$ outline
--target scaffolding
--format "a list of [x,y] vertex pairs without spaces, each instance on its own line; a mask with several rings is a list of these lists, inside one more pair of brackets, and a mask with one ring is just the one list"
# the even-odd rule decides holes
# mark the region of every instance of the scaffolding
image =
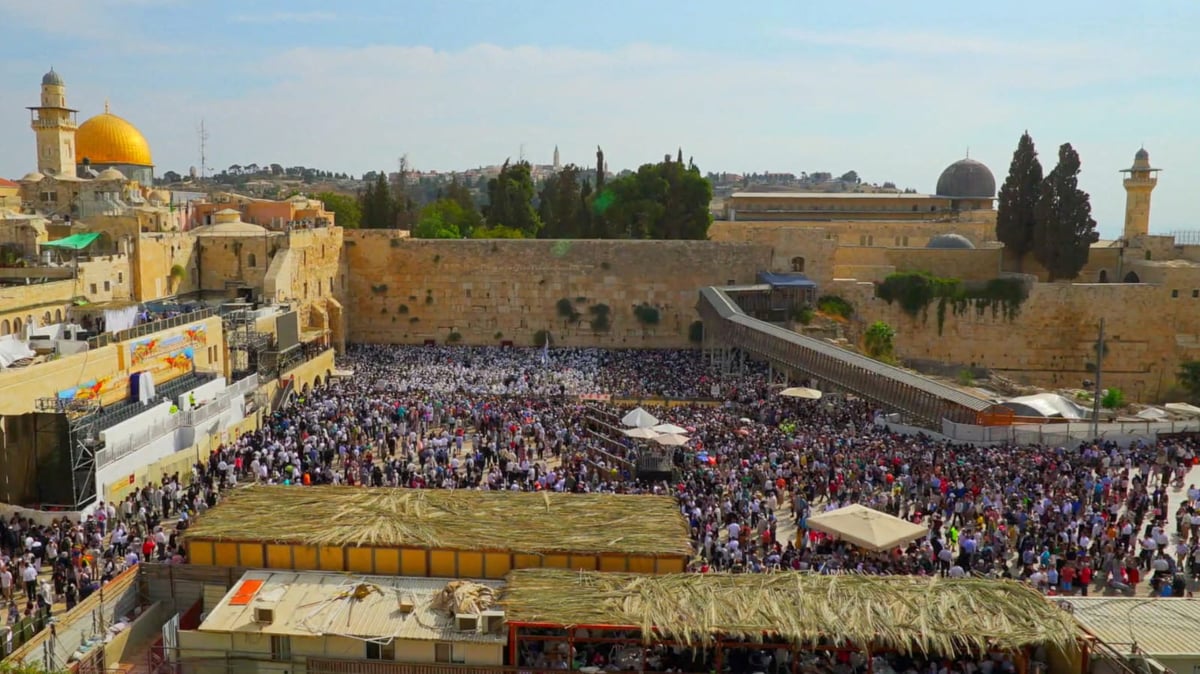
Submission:
[[[43,507],[51,506],[62,507],[73,511],[82,509],[97,499],[96,472],[96,451],[100,444],[98,433],[100,405],[97,400],[54,398],[38,398],[35,409],[40,413],[35,418],[36,447],[52,447],[57,452],[62,451],[62,446],[65,441],[69,467],[71,494],[70,503],[58,504],[43,503]],[[53,480],[58,480],[60,476],[53,476]]]
[[231,378],[236,381],[256,373],[266,377],[272,374],[266,370],[262,354],[272,348],[272,338],[270,334],[257,331],[250,303],[236,303],[227,306],[230,310],[222,315],[229,351]]

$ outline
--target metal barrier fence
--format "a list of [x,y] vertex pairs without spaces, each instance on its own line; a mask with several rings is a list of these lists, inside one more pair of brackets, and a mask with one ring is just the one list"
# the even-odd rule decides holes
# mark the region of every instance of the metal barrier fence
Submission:
[[[1137,422],[1130,421],[1099,424],[1094,434],[1092,422],[1053,423],[1049,424],[1025,424],[1010,426],[976,426],[943,420],[941,436],[954,441],[981,444],[1010,444],[1056,446],[1067,446],[1099,439],[1124,445],[1143,440],[1151,443],[1162,434],[1200,432],[1200,420],[1156,422],[1151,421]],[[892,428],[903,432],[904,427],[896,424],[887,424]],[[930,433],[924,429],[915,429],[916,432]]]
[[185,324],[205,319],[215,315],[215,311],[209,307],[200,310],[167,318],[151,321],[114,333],[108,332],[92,337],[87,340],[90,349],[96,349],[114,343],[122,342],[151,334],[163,330],[181,326]]
[[101,468],[135,452],[165,435],[175,433],[181,425],[181,415],[175,413],[149,426],[113,442],[106,442],[105,446],[97,451],[95,457],[96,467]]

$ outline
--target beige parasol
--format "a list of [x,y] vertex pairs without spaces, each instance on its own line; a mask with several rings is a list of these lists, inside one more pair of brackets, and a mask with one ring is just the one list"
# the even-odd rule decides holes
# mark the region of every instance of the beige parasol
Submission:
[[926,536],[929,532],[928,528],[858,504],[854,504],[814,516],[807,519],[808,527],[850,542],[860,547],[875,551],[886,551]]
[[668,434],[684,434],[688,432],[686,429],[670,423],[664,423],[655,426],[651,429],[659,433]]
[[814,389],[803,387],[791,387],[780,392],[779,395],[785,397],[812,400],[818,400],[822,398],[822,393]]
[[689,442],[689,438],[685,436],[677,434],[663,434],[652,438],[652,441],[660,445],[667,446],[680,446]]
[[624,430],[621,432],[628,437],[638,439],[650,439],[658,437],[661,434],[649,428],[633,428]]

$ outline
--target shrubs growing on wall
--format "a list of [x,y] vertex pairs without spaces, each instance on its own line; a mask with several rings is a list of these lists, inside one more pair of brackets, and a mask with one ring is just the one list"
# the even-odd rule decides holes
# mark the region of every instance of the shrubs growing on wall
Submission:
[[589,307],[588,311],[591,316],[590,325],[593,331],[600,332],[606,331],[611,327],[610,312],[610,307],[606,304],[601,303]]
[[928,307],[936,301],[938,332],[942,333],[947,307],[959,316],[972,306],[980,316],[990,308],[994,317],[1002,316],[1011,322],[1018,314],[1021,306],[1028,296],[1028,289],[1023,281],[1017,278],[999,278],[990,280],[985,283],[965,283],[957,279],[936,277],[926,272],[899,272],[890,275],[876,286],[876,296],[890,303],[898,303],[901,309],[911,317],[927,317]]
[[853,315],[854,311],[852,304],[848,301],[841,297],[836,295],[825,295],[818,298],[817,303],[817,310],[829,316],[834,316],[848,319]]
[[657,325],[661,319],[660,313],[657,308],[646,303],[633,306],[633,312],[639,323],[645,326],[650,326]]

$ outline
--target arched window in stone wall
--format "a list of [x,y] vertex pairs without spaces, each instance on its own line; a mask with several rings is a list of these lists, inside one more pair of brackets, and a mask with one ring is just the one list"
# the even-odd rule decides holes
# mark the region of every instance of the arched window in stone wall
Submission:
[[57,309],[55,312],[55,322],[60,324],[63,320],[63,313],[61,309]]
[[17,335],[19,339],[22,335],[22,322],[20,318],[13,319],[13,334]]
[[1140,283],[1140,278],[1135,272],[1131,271],[1124,276],[1123,283]]
[[52,316],[51,312],[47,311],[43,314],[42,321],[42,326],[50,325],[52,321]]
[[791,268],[792,272],[797,273],[805,273],[805,258],[801,256],[797,256],[792,258],[791,263]]
[[1098,283],[1109,283],[1108,271],[1103,269],[1098,273]]
[[10,334],[10,328],[11,330],[10,322],[7,318],[0,322],[0,335],[6,335]]
[[247,263],[248,267],[253,268],[257,267],[257,261],[255,253],[252,252],[248,254]]

